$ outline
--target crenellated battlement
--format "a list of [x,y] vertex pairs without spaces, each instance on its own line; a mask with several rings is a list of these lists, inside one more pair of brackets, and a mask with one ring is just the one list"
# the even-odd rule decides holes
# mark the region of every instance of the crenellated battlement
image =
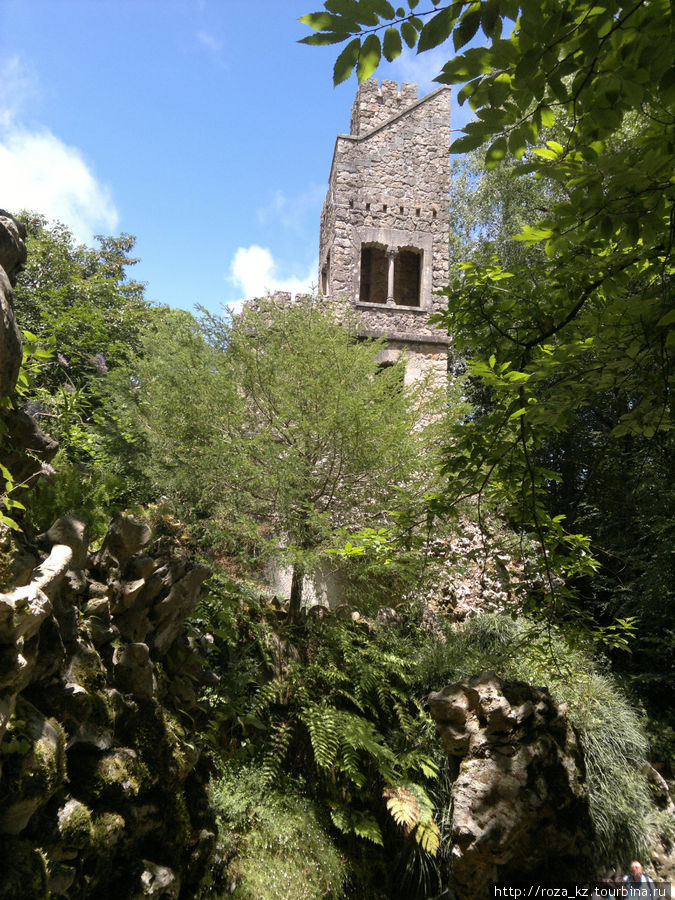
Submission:
[[376,79],[368,79],[359,86],[351,113],[350,133],[355,136],[359,136],[380,126],[405,110],[409,106],[417,101],[417,84],[402,83],[399,88],[399,82],[387,80],[380,82]]
[[406,378],[412,380],[429,371],[440,377],[446,371],[448,337],[428,322],[429,314],[441,310],[443,303],[437,292],[448,283],[450,88],[443,86],[418,99],[417,85],[370,79],[359,86],[351,115],[351,135],[338,134],[329,177],[329,187],[321,218],[319,285],[323,297],[344,301],[358,311],[364,335],[388,338],[383,363],[404,350],[408,359]]

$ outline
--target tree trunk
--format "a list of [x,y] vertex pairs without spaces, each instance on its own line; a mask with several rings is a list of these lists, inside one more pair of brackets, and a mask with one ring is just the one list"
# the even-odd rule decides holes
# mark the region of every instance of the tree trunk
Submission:
[[304,575],[305,573],[304,568],[296,563],[293,568],[289,609],[289,618],[292,623],[296,623],[300,621],[300,616],[303,588]]

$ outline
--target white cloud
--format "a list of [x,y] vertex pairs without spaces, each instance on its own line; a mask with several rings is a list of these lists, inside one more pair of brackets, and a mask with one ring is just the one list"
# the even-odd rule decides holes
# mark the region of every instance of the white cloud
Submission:
[[30,100],[39,94],[38,80],[33,71],[23,64],[17,55],[0,61],[0,128],[7,128],[12,126],[20,112]]
[[291,230],[301,231],[309,215],[314,222],[319,214],[326,192],[326,185],[311,184],[297,194],[289,196],[282,190],[276,190],[271,201],[265,206],[257,210],[258,220],[263,224],[272,223]]
[[204,30],[199,30],[196,35],[197,39],[210,51],[216,53],[220,53],[222,50],[222,42],[218,40],[215,36]]
[[420,97],[431,91],[440,85],[432,80],[439,75],[444,65],[452,55],[448,47],[441,46],[417,55],[413,50],[404,46],[402,54],[387,67],[386,77],[383,73],[380,77],[418,84]]
[[280,267],[269,250],[254,244],[247,247],[238,247],[230,264],[227,280],[235,286],[240,295],[239,303],[252,298],[261,297],[278,290],[294,293],[308,293],[316,283],[318,262],[314,262],[305,276],[283,276],[280,271]]
[[120,217],[113,202],[110,189],[100,184],[77,148],[67,145],[48,130],[28,131],[13,127],[0,134],[0,204],[9,211],[16,212],[25,209],[37,211],[66,224],[78,240],[90,244],[95,233],[115,231]]
[[207,50],[218,67],[228,70],[223,54],[223,42],[210,32],[204,29],[200,29],[195,35],[200,44]]
[[95,233],[115,231],[119,220],[110,189],[100,183],[78,149],[68,145],[45,127],[27,127],[20,122],[20,116],[27,104],[40,95],[39,82],[30,69],[16,56],[0,62],[0,206],[14,213],[24,209],[32,210],[61,221],[68,226],[79,241],[90,244]]

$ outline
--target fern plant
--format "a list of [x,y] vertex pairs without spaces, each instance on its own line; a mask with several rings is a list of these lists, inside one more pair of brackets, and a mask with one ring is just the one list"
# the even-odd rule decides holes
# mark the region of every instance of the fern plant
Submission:
[[427,791],[428,782],[437,775],[437,750],[429,737],[431,722],[420,700],[415,697],[412,688],[413,653],[402,653],[393,640],[384,632],[371,632],[362,624],[334,621],[309,625],[306,658],[292,663],[287,670],[260,687],[253,698],[250,712],[265,723],[268,729],[262,771],[270,785],[288,769],[303,771],[316,797],[328,804],[334,825],[342,832],[383,845],[383,820],[389,812],[404,837],[408,837],[433,856],[439,847],[439,831],[433,817],[433,803]]

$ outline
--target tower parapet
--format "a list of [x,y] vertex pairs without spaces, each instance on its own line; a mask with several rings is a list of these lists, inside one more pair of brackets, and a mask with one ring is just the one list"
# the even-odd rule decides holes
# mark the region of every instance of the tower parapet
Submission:
[[449,244],[449,186],[450,88],[443,86],[418,100],[416,85],[370,79],[359,86],[351,115],[351,134],[337,137],[321,224],[319,285],[322,294],[345,299],[358,309],[367,335],[389,338],[391,348],[404,348],[409,355],[434,357],[434,367],[441,367],[449,340],[428,324],[429,313],[440,310],[443,301],[433,293],[447,284]]
[[352,107],[350,133],[355,136],[362,135],[385,123],[400,113],[417,100],[417,84],[402,83],[399,88],[398,82],[385,80],[380,83],[375,79],[368,79],[359,86],[354,103]]

